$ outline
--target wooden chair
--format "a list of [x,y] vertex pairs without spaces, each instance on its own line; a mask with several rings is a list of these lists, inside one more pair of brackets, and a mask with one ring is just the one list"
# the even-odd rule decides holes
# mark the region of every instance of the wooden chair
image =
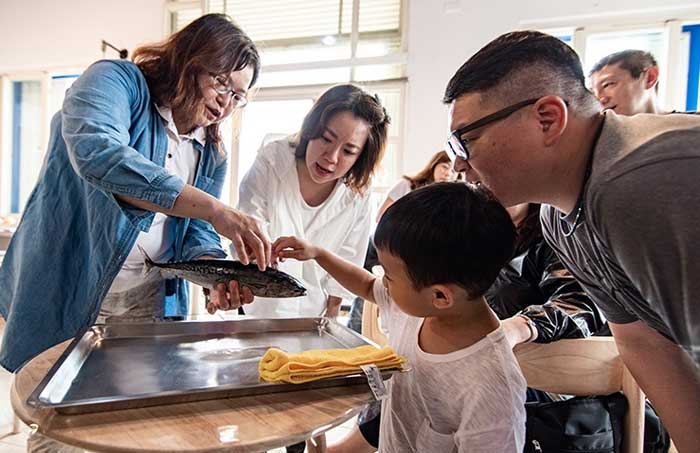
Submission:
[[381,329],[379,321],[379,310],[376,304],[364,300],[362,319],[362,335],[381,346],[385,346],[387,343],[387,339],[386,335]]
[[630,404],[624,423],[624,436],[623,453],[642,453],[643,447],[645,395],[620,359],[613,337],[593,337],[588,339],[562,340],[548,344],[528,344],[515,347],[515,353],[527,382],[530,387],[548,392],[583,396],[588,395],[604,395],[619,391],[623,392]]

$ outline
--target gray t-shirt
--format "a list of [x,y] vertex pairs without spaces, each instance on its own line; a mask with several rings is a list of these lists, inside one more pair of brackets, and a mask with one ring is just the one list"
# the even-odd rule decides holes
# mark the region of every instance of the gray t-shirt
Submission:
[[700,117],[684,114],[619,116],[608,110],[598,144],[594,151],[591,174],[583,194],[583,221],[569,238],[564,235],[573,227],[576,209],[565,217],[552,206],[542,205],[541,215],[544,237],[611,322],[623,324],[640,320],[687,349],[700,364]]

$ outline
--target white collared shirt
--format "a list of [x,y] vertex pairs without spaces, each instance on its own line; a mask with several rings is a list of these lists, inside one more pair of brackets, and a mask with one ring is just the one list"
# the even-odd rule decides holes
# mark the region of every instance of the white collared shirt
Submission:
[[[156,213],[149,231],[140,233],[134,246],[127,257],[121,270],[110,287],[109,293],[122,292],[146,282],[142,274],[144,258],[137,246],[141,246],[153,261],[160,262],[171,260],[173,253],[173,243],[175,239],[171,233],[173,229],[169,227],[169,222],[174,220],[163,213]],[[166,132],[168,144],[167,154],[165,160],[165,169],[177,176],[186,183],[192,185],[194,181],[196,170],[200,156],[193,144],[195,140],[204,147],[206,140],[206,130],[200,126],[187,134],[179,134],[173,119],[171,108],[160,106],[156,106],[158,112],[163,120]]]
[[[341,182],[337,183],[333,191],[321,205],[312,207],[305,203],[301,194],[294,150],[287,138],[266,144],[260,149],[253,165],[240,184],[238,209],[263,221],[263,227],[268,237],[273,240],[281,236],[295,236],[307,239],[316,245],[323,247],[360,266],[363,264],[369,240],[371,221],[370,199],[368,194],[358,195]],[[256,302],[245,306],[246,314],[261,317],[294,317],[317,316],[325,306],[327,295],[349,298],[354,297],[312,260],[302,262],[291,259],[279,264],[279,269],[301,279],[307,288],[309,296],[283,299],[264,299],[256,296]]]

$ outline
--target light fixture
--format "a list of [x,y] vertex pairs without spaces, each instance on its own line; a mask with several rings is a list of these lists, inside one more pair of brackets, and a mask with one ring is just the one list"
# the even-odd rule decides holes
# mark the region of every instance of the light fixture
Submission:
[[324,36],[321,41],[324,45],[329,46],[331,46],[335,44],[336,42],[336,37],[333,35],[326,35],[328,36]]
[[108,47],[118,52],[120,60],[121,59],[126,59],[128,56],[128,50],[126,49],[119,49],[110,43],[102,39],[101,44],[101,50],[103,54],[103,58],[105,56],[106,48]]

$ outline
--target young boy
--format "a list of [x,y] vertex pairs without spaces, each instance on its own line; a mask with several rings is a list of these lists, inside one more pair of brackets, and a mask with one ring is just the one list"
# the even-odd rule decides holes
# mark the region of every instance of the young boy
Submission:
[[384,214],[376,230],[374,240],[385,275],[381,279],[325,250],[293,237],[281,237],[273,245],[273,254],[281,259],[315,260],[336,280],[359,297],[378,304],[389,333],[389,345],[399,354],[408,358],[408,372],[395,374],[388,383],[389,397],[382,404],[379,452],[522,452],[524,443],[525,423],[524,402],[526,383],[497,319],[482,296],[512,254],[515,235],[514,227],[505,209],[486,191],[463,183],[438,183],[411,192],[392,205]]

